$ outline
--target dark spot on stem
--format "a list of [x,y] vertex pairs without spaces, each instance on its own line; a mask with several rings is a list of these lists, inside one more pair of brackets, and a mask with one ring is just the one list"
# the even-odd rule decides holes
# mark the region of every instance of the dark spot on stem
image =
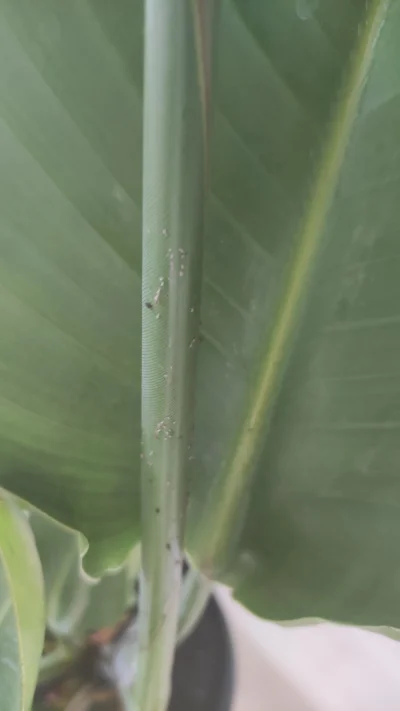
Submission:
[[145,306],[149,309],[152,309],[153,308],[153,304],[150,302],[145,302]]

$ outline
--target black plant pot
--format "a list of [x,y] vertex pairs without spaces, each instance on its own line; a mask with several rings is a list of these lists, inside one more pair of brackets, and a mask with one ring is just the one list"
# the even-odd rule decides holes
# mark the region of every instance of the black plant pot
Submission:
[[234,661],[232,647],[225,620],[216,599],[212,597],[207,606],[202,618],[190,636],[178,647],[175,658],[172,682],[172,693],[168,711],[229,711],[233,695],[234,681]]

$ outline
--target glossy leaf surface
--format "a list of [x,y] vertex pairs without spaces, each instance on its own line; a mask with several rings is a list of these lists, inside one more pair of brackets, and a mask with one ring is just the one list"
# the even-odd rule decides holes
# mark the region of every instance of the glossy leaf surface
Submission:
[[0,502],[0,686],[1,690],[0,705],[1,711],[29,711],[35,687],[44,636],[44,601],[42,573],[32,534],[25,518],[4,496],[2,491]]
[[[365,624],[400,625],[397,539],[400,486],[398,475],[399,383],[399,181],[400,1],[321,0],[317,3],[274,0],[227,0],[223,4],[202,304],[202,342],[197,390],[196,447],[188,521],[190,548],[204,568],[234,580],[238,597],[260,614],[278,619],[317,616]],[[84,533],[92,546],[91,570],[121,560],[138,531],[139,485],[141,100],[142,48],[141,5],[131,0],[56,1],[1,0],[0,84],[4,98],[0,110],[0,143],[6,167],[0,174],[1,324],[0,442],[3,461],[0,483]]]

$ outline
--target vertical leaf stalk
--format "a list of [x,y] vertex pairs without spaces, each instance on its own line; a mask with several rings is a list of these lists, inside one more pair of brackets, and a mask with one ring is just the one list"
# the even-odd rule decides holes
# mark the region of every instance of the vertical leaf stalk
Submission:
[[142,388],[142,569],[140,597],[138,670],[134,695],[136,708],[142,711],[164,711],[169,700],[171,670],[174,654],[179,609],[183,547],[184,512],[187,498],[195,382],[195,360],[198,338],[202,259],[203,222],[209,130],[210,98],[210,75],[217,0],[146,0],[145,40],[144,159],[143,174],[143,267]]

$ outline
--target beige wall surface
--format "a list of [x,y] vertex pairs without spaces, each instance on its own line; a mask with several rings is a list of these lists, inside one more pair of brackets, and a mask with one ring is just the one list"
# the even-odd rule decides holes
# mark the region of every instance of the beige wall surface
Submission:
[[299,627],[283,627],[256,618],[234,601],[227,590],[219,589],[218,595],[226,613],[234,642],[237,668],[236,689],[233,711],[400,711],[400,643],[380,635],[359,629],[327,624]]

